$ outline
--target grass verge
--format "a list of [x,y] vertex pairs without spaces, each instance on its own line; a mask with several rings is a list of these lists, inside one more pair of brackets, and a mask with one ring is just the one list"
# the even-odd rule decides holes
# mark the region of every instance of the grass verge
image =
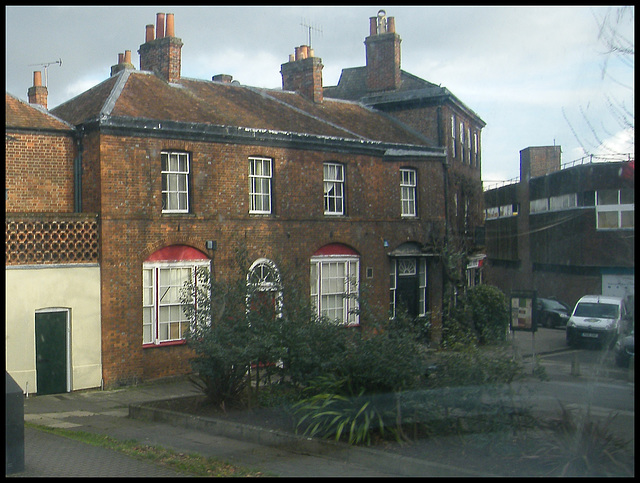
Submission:
[[120,441],[105,435],[96,434],[59,428],[54,428],[25,422],[25,426],[95,446],[107,448],[118,451],[131,457],[160,465],[190,476],[223,477],[255,477],[268,476],[261,472],[229,464],[212,457],[205,457],[197,454],[176,452],[159,446],[153,446],[141,444],[134,440]]

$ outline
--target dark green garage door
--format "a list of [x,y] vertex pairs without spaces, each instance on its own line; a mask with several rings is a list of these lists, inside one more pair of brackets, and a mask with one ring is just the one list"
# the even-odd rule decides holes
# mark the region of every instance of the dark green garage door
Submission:
[[66,334],[67,312],[62,311],[48,312],[36,313],[35,325],[36,351],[37,395],[62,393],[67,391],[67,353]]

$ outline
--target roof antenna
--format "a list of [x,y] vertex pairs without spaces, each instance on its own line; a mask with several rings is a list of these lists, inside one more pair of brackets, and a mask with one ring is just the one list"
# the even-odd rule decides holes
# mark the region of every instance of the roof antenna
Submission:
[[54,64],[58,64],[61,68],[63,63],[61,57],[59,60],[45,63],[34,64],[30,64],[30,66],[34,66],[39,65],[44,67],[45,79],[45,87],[49,86],[48,85],[48,66]]
[[303,27],[308,29],[308,47],[310,48],[312,47],[311,40],[312,34],[311,36],[312,30],[314,30],[322,35],[322,29],[319,27],[308,22],[304,19],[302,19],[300,25]]

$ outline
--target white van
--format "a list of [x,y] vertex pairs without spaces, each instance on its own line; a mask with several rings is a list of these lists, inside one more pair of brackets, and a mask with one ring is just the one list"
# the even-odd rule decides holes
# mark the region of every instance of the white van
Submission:
[[612,348],[619,336],[629,331],[630,316],[623,297],[596,295],[588,295],[582,297],[577,303],[569,320],[566,327],[566,340],[568,345],[573,346],[584,340],[594,341],[603,346],[607,343]]

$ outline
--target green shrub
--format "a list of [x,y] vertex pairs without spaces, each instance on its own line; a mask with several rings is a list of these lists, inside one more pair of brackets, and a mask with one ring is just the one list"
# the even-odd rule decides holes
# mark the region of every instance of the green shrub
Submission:
[[506,340],[509,326],[509,318],[508,303],[506,297],[498,288],[487,285],[478,285],[468,289],[464,295],[460,298],[456,307],[451,310],[449,319],[445,321],[443,331],[443,347],[455,349],[460,346],[473,345],[478,343],[482,345],[498,343]]
[[348,381],[344,379],[339,380],[332,376],[324,376],[313,381],[307,390],[311,396],[293,405],[293,413],[296,418],[296,432],[302,431],[303,436],[316,437],[339,440],[344,439],[350,444],[371,444],[371,432],[375,429],[383,436],[385,432],[385,423],[382,413],[373,402],[372,396],[366,396],[362,388],[357,395],[345,395],[344,392],[350,392]]
[[479,338],[480,344],[488,344],[506,340],[509,324],[509,318],[508,303],[505,295],[498,288],[488,285],[478,285],[468,289],[465,295],[465,304],[470,311],[474,326]]
[[[244,297],[235,285],[213,284],[207,270],[196,269],[196,284],[197,288],[195,306],[192,295],[194,286],[189,282],[182,293],[183,305],[186,315],[195,321],[186,335],[187,344],[195,351],[196,355],[190,362],[200,381],[201,388],[211,403],[222,407],[239,401],[247,386],[246,375],[251,363],[251,347],[247,344],[250,334],[250,329],[245,318]],[[215,293],[216,297],[212,300],[210,293]]]

